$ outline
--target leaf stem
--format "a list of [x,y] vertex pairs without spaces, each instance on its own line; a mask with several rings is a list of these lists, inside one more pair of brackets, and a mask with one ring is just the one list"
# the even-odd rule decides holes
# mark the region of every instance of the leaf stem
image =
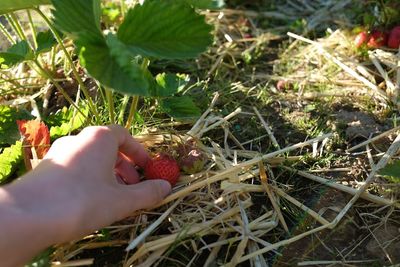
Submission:
[[31,28],[32,36],[35,50],[36,49],[38,48],[38,46],[36,38],[36,32],[37,34],[36,28],[33,22],[32,16],[30,10],[28,9],[29,10],[25,10],[27,11],[27,15],[29,20],[30,30]]
[[88,102],[90,109],[95,116],[97,122],[100,122],[100,117],[96,106],[95,106],[87,88],[83,82],[74,64],[70,54],[69,53],[64,45],[63,41],[55,28],[51,22],[43,12],[38,8],[34,8],[35,11],[41,16],[48,26],[52,32],[57,41],[64,53],[68,62],[71,66],[72,71],[75,77],[78,82],[83,93],[88,101]]
[[16,42],[6,28],[1,22],[0,24],[0,31],[7,39],[12,45],[16,43]]
[[124,115],[127,105],[129,101],[129,95],[124,95],[122,102],[120,111],[118,117],[118,123],[121,124],[123,123]]
[[19,22],[18,17],[14,14],[16,13],[11,13],[7,15],[7,18],[11,25],[14,29],[15,31],[21,39],[21,40],[25,40],[31,46],[29,43],[28,39],[20,23]]
[[128,117],[125,127],[125,128],[129,130],[132,124],[135,113],[136,113],[139,100],[139,96],[136,95],[132,97],[132,101]]
[[34,63],[39,70],[40,71],[40,75],[50,80],[54,85],[57,89],[64,97],[76,110],[83,115],[86,120],[87,117],[80,109],[65,91],[61,86],[52,76],[48,71],[41,66],[40,62],[36,59],[32,61],[34,62]]
[[114,104],[113,93],[111,89],[107,88],[105,88],[105,92],[108,104],[109,113],[110,117],[110,122],[111,124],[115,124],[115,111]]

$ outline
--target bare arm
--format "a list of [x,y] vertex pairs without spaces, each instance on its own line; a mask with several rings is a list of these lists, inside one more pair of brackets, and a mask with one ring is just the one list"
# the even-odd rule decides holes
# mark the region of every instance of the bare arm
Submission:
[[[35,169],[11,184],[0,188],[0,257],[3,266],[20,266],[27,262],[36,254],[50,245],[75,239],[114,222],[128,216],[135,210],[151,207],[163,199],[171,190],[169,183],[162,180],[153,180],[140,182],[134,164],[143,167],[149,158],[143,147],[132,138],[126,130],[119,126],[87,127],[77,136],[61,138],[55,142],[42,162]],[[132,185],[118,183],[115,172],[124,180]]]

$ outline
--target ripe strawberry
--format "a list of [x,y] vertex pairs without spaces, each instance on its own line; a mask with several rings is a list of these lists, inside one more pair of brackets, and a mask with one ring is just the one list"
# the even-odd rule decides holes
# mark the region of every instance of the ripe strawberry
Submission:
[[386,45],[387,43],[388,37],[387,33],[377,30],[376,30],[371,33],[370,38],[367,44],[368,47],[371,48],[379,48]]
[[388,43],[388,47],[396,49],[398,49],[400,45],[400,26],[397,26],[393,28],[390,33]]
[[363,32],[358,33],[354,40],[354,44],[356,48],[358,48],[367,43],[370,37],[369,36],[367,32],[365,31],[361,31]]
[[145,177],[148,179],[163,179],[169,182],[173,187],[179,179],[180,173],[179,167],[176,161],[170,156],[166,154],[157,154],[154,158],[150,159],[147,163],[144,170]]

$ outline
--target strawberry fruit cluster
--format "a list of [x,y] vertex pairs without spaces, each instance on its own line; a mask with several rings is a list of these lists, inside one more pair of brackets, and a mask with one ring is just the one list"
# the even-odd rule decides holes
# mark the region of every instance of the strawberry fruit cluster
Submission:
[[378,30],[372,30],[371,32],[363,31],[361,32],[355,37],[354,42],[355,47],[359,48],[365,46],[368,48],[379,48],[383,46],[386,46],[394,49],[398,49],[400,45],[400,25],[392,28],[389,32]]

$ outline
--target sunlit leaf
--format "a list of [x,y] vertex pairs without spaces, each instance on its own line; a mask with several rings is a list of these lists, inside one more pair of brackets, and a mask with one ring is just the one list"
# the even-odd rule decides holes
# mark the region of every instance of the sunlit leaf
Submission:
[[24,9],[31,8],[35,6],[43,5],[47,5],[51,3],[51,0],[1,0],[0,9],[0,15],[3,14],[14,11]]
[[45,155],[49,149],[50,145],[50,134],[48,128],[44,123],[37,120],[17,120],[17,124],[22,137],[23,137],[23,144],[27,146],[27,148],[34,147],[37,155],[38,159],[42,159]]
[[398,160],[394,162],[389,164],[379,171],[380,174],[388,177],[388,179],[394,182],[399,183],[400,183],[400,160]]
[[100,0],[84,0],[80,1],[74,0],[51,0],[55,8],[53,11],[54,21],[57,28],[66,34],[70,35],[74,38],[82,38],[97,39],[102,37],[100,26],[100,21],[101,11]]
[[154,93],[153,96],[162,97],[171,96],[176,93],[182,90],[187,84],[189,80],[187,75],[183,75],[168,73],[161,73],[156,76],[156,79],[157,85]]
[[79,113],[81,112],[76,112],[76,113],[75,117],[73,114],[73,110],[70,110],[63,112],[64,117],[60,116],[60,120],[64,121],[59,125],[50,127],[50,136],[53,140],[66,135],[80,128],[85,124],[89,111],[88,105],[85,106],[87,107],[81,109],[84,114]]
[[2,68],[5,67],[11,67],[26,60],[34,59],[33,58],[33,52],[29,46],[27,42],[27,41],[24,40],[17,43],[12,46],[5,52],[0,52],[0,65]]
[[152,77],[148,77],[143,69],[135,62],[134,63],[131,53],[124,47],[124,45],[111,35],[107,35],[107,43],[102,41],[87,43],[81,46],[79,57],[82,65],[85,66],[90,75],[91,75],[98,80],[104,85],[120,92],[128,94],[133,94],[147,96],[149,87],[151,86],[151,81]]
[[14,108],[8,106],[0,105],[0,145],[4,145],[6,144],[10,145],[15,143],[16,141],[20,139],[20,135],[17,126],[15,122],[17,120],[26,119],[30,119],[33,117],[28,112],[22,109],[18,109]]
[[19,140],[15,144],[9,147],[4,149],[0,155],[0,184],[4,183],[14,172],[17,166],[20,162],[22,162],[23,157],[22,154],[22,144]]
[[36,37],[36,39],[38,46],[36,50],[37,53],[42,53],[50,51],[51,49],[57,42],[54,36],[50,30],[48,30],[44,32],[39,32]]
[[200,109],[195,105],[192,98],[188,96],[182,96],[178,97],[170,97],[161,99],[161,102],[160,102],[162,110],[172,117],[178,119],[193,119],[198,117],[202,114],[201,113]]
[[145,1],[143,5],[137,5],[132,9],[129,10],[117,33],[119,39],[128,46],[133,53],[150,57],[175,59],[186,58],[192,58],[205,51],[212,42],[212,37],[211,33],[212,27],[205,22],[205,17],[196,13],[194,9],[189,5],[183,2],[176,3],[160,0]]

